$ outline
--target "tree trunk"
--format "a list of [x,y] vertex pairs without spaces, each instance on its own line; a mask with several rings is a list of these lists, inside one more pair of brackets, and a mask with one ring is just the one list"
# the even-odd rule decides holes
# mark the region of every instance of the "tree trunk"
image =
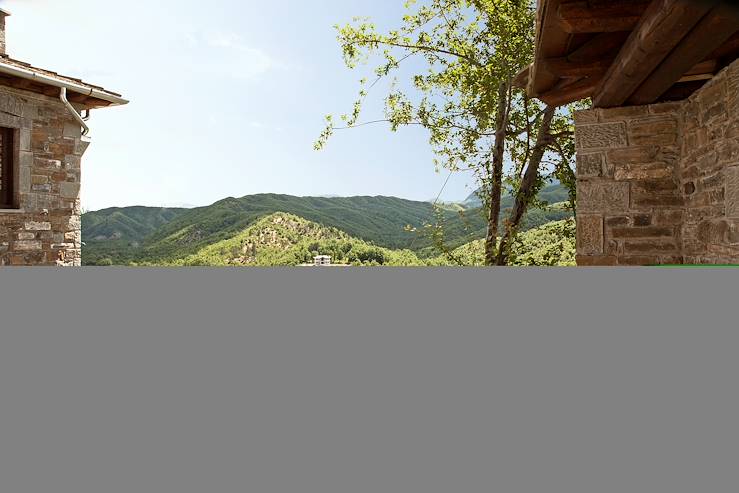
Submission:
[[522,219],[533,197],[534,189],[539,177],[539,168],[550,139],[550,127],[556,108],[548,105],[544,112],[537,137],[537,141],[516,197],[514,206],[506,225],[506,230],[497,253],[496,264],[500,266],[507,265],[511,245],[520,225]]
[[498,94],[498,108],[496,118],[496,129],[491,177],[490,196],[488,202],[488,217],[487,234],[485,242],[485,265],[490,266],[495,265],[497,243],[502,191],[502,183],[506,133],[508,122],[508,104],[509,82],[502,82],[499,87]]

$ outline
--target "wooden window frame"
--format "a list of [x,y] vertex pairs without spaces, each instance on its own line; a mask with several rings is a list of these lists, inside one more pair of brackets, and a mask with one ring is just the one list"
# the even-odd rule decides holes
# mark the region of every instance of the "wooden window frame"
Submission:
[[17,209],[16,192],[16,163],[17,165],[15,142],[16,144],[16,129],[4,127],[0,127],[0,137],[2,140],[2,156],[0,156],[0,165],[2,168],[0,175],[0,180],[2,180],[2,187],[0,190],[0,209]]

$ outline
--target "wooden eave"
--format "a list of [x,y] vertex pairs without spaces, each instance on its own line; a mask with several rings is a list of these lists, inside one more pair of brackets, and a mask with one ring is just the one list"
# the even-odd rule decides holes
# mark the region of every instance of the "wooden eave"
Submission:
[[[6,55],[0,55],[0,62],[54,79],[60,82],[68,82],[85,89],[95,90],[108,95],[120,98],[120,94],[107,90],[102,87],[88,83],[76,78],[62,75],[52,71],[35,67],[27,63],[11,58]],[[60,94],[60,89],[53,85],[47,84],[40,80],[31,80],[0,72],[0,86],[4,86],[48,96],[58,98]],[[117,104],[107,100],[73,91],[69,91],[67,96],[69,101],[85,109],[91,109],[102,108],[116,105]]]
[[686,98],[713,77],[716,73],[739,57],[739,9],[734,2],[726,0],[538,0],[535,62],[516,77],[515,84],[526,89],[529,95],[552,105],[560,105],[591,97],[596,108],[652,103]]

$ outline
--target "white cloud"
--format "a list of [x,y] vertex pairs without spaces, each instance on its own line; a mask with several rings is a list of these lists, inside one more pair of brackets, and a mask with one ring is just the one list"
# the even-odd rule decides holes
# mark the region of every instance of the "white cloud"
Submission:
[[226,76],[239,79],[252,79],[270,72],[290,69],[287,64],[279,60],[260,48],[249,45],[238,34],[227,32],[218,32],[214,33],[188,33],[185,38],[186,43],[195,52],[196,58],[192,64],[198,71],[220,76]]

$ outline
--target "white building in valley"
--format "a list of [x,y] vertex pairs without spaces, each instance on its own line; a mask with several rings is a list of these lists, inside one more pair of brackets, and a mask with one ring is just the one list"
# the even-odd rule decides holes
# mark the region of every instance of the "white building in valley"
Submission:
[[332,257],[327,255],[319,255],[314,257],[314,265],[317,266],[328,266],[332,264]]

